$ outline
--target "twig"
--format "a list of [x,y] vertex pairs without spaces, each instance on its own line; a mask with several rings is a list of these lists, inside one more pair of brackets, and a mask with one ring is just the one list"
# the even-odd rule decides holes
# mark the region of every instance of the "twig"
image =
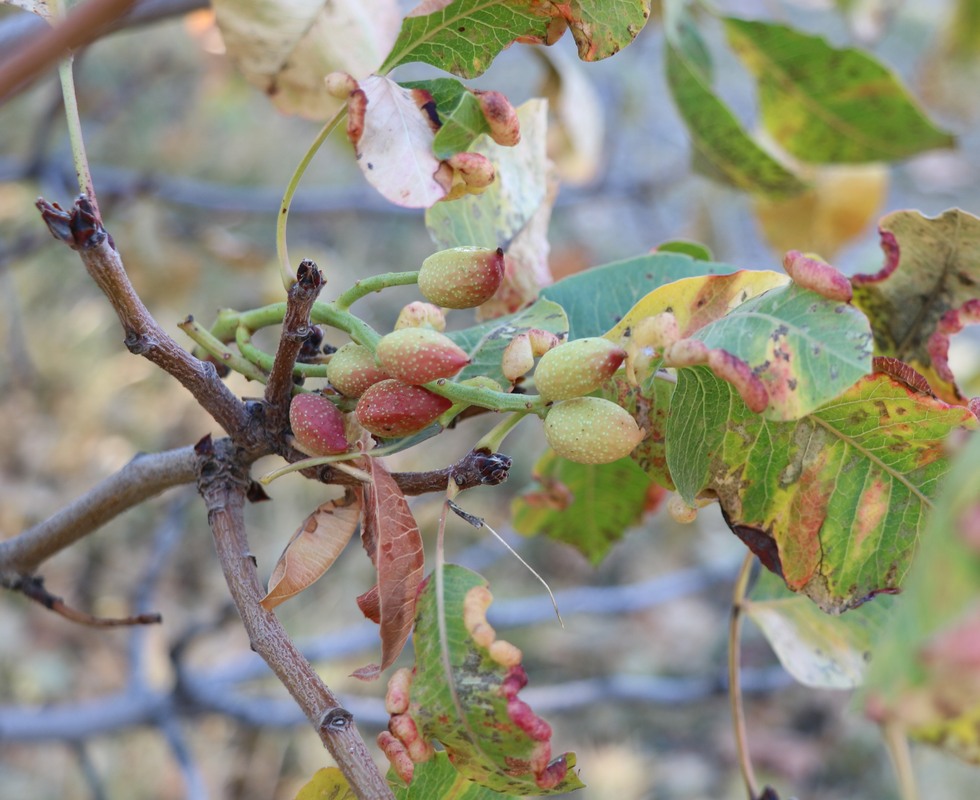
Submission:
[[197,461],[192,447],[186,447],[155,454],[140,454],[121,469],[98,484],[88,492],[46,520],[28,529],[16,537],[0,542],[0,577],[12,578],[18,575],[30,575],[46,559],[94,531],[123,512],[174,486],[195,482],[197,475]]
[[313,261],[305,260],[299,264],[295,283],[289,288],[279,344],[269,376],[264,398],[267,405],[266,422],[268,430],[280,441],[288,423],[288,415],[293,385],[293,368],[303,344],[310,332],[310,315],[312,307],[324,285],[323,275]]
[[68,52],[89,43],[98,36],[99,30],[126,14],[134,0],[90,0],[73,10],[64,22],[22,41],[0,65],[0,103],[4,102],[43,73]]
[[908,738],[903,728],[893,721],[887,721],[881,727],[886,746],[893,763],[902,800],[919,800],[919,793],[912,764]]
[[159,624],[162,620],[161,615],[157,613],[137,614],[132,616],[120,618],[112,618],[98,617],[70,607],[60,598],[50,593],[43,585],[43,579],[37,575],[19,580],[9,588],[19,591],[27,597],[71,621],[83,625],[100,628],[153,624]]
[[206,504],[216,550],[229,590],[241,616],[253,648],[266,662],[306,715],[359,798],[366,800],[388,800],[394,796],[375,765],[349,714],[296,647],[276,616],[258,604],[264,594],[245,534],[244,507],[249,480],[241,466],[236,464],[228,447],[222,447],[220,442],[212,448],[198,446],[202,462],[199,488]]
[[729,682],[728,690],[730,699],[736,749],[740,769],[750,800],[759,799],[759,789],[749,751],[742,699],[740,675],[740,641],[743,605],[756,556],[747,552],[735,582],[729,628],[728,668]]
[[187,388],[200,405],[232,436],[244,436],[249,426],[249,416],[244,405],[221,381],[213,364],[201,361],[182,348],[159,326],[133,288],[119,254],[87,198],[80,195],[70,214],[42,199],[36,203],[53,235],[77,250],[89,274],[110,301],[125,332],[125,346],[134,354],[141,355],[167,372]]
[[185,784],[184,800],[206,800],[209,796],[206,783],[202,774],[194,759],[183,731],[175,713],[167,713],[158,721],[159,725],[176,760]]

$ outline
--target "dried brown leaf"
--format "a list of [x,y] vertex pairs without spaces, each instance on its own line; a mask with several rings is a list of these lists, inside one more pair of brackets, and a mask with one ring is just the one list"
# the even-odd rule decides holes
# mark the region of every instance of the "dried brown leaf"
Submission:
[[360,492],[349,491],[344,497],[322,504],[310,515],[293,535],[279,559],[270,578],[268,593],[259,603],[269,611],[310,586],[326,572],[341,553],[357,527],[361,514],[362,503]]

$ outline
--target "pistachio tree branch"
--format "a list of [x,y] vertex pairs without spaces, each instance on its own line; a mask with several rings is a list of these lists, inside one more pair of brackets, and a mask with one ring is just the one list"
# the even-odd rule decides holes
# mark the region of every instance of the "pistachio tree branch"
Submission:
[[353,715],[345,709],[294,644],[274,613],[263,608],[259,602],[264,595],[246,537],[244,511],[249,478],[229,442],[202,442],[197,449],[202,459],[199,488],[204,499],[218,557],[233,600],[241,616],[252,647],[266,662],[311,722],[357,796],[363,800],[390,800],[393,795],[353,722]]
[[310,316],[311,310],[324,284],[323,277],[315,263],[305,259],[299,265],[295,281],[288,291],[286,309],[282,326],[281,336],[267,384],[264,398],[267,404],[266,423],[268,430],[275,435],[286,429],[293,384],[293,368],[304,341],[310,333]]
[[142,356],[163,369],[187,388],[200,405],[233,437],[246,437],[249,427],[249,415],[245,406],[221,381],[213,364],[199,360],[182,347],[160,327],[137,294],[128,277],[120,255],[88,199],[83,194],[76,201],[70,214],[40,198],[36,204],[53,235],[77,251],[89,274],[109,300],[125,332],[125,346],[133,353]]
[[26,530],[16,537],[0,542],[0,576],[6,584],[20,576],[32,574],[43,561],[91,533],[125,511],[174,486],[191,483],[197,479],[197,459],[191,446],[154,454],[139,454],[121,469],[103,480],[89,491],[44,521]]

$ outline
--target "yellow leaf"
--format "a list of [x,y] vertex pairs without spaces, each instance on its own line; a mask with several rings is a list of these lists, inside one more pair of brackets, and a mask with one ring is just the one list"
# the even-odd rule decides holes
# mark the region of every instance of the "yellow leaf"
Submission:
[[307,784],[302,787],[294,800],[357,800],[357,797],[339,769],[335,767],[319,769]]
[[667,312],[674,314],[680,338],[686,338],[709,323],[720,318],[749,299],[775,287],[784,285],[790,281],[786,275],[770,271],[754,271],[742,270],[726,275],[709,275],[682,279],[657,288],[639,300],[611,331],[606,334],[606,338],[616,341],[643,319]]
[[755,211],[766,240],[779,253],[794,250],[814,252],[831,262],[841,248],[863,233],[873,221],[884,202],[888,190],[889,174],[886,165],[876,163],[863,165],[838,165],[815,168],[811,174],[803,173],[803,177],[811,183],[811,188],[794,197],[776,200],[760,197],[755,200]]

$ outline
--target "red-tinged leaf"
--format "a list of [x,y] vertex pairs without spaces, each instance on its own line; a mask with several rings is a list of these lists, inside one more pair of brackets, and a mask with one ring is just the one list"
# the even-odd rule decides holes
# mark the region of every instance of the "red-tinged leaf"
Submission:
[[[574,771],[575,757],[570,753],[551,759],[551,727],[517,696],[527,682],[519,649],[500,639],[485,618],[492,597],[483,578],[459,566],[446,565],[441,582],[431,575],[419,595],[414,641],[416,661],[411,687],[408,712],[393,716],[395,729],[440,742],[461,777],[497,791],[519,796],[559,794],[583,786]],[[403,742],[408,750],[419,745],[414,739]],[[404,725],[405,716],[413,720],[414,725]]]
[[928,218],[915,211],[899,211],[884,217],[879,227],[886,264],[877,274],[853,276],[854,302],[870,318],[875,339],[875,354],[900,359],[924,376],[938,397],[948,402],[965,403],[949,366],[948,359],[949,337],[966,323],[977,321],[980,308],[980,219],[955,208],[935,218]]
[[378,586],[377,584],[369,590],[356,598],[356,602],[363,615],[369,620],[379,625],[381,620],[380,611],[380,595]]
[[396,800],[505,800],[513,795],[498,793],[462,778],[449,759],[445,752],[439,752],[423,763],[414,766],[413,775],[410,785],[404,785],[393,769],[389,771],[387,778],[393,790]]
[[881,374],[866,376],[840,396],[796,421],[777,422],[752,414],[731,387],[702,366],[680,370],[667,423],[666,456],[671,475],[685,501],[692,505],[698,497],[716,496],[732,529],[769,568],[782,576],[791,590],[805,593],[826,611],[839,612],[858,605],[876,593],[896,591],[902,584],[940,484],[949,467],[944,444],[951,433],[976,428],[976,420],[967,409],[946,404]]
[[[354,676],[366,680],[375,679],[392,664],[401,652],[411,632],[419,586],[422,580],[424,561],[421,537],[417,524],[399,487],[377,458],[368,458],[366,463],[374,481],[365,490],[364,516],[362,538],[366,551],[378,570],[378,610],[382,648],[381,666],[370,665],[355,672]],[[367,601],[361,609],[373,607],[368,594],[363,596]]]
[[607,0],[572,0],[562,3],[542,3],[537,0],[455,0],[448,2],[425,0],[404,20],[401,31],[381,70],[386,72],[402,64],[421,61],[466,78],[477,77],[488,68],[498,53],[515,41],[552,44],[570,27],[581,59],[593,61],[613,55],[631,42],[643,27],[649,15],[649,0],[622,0],[612,3]]
[[405,89],[386,77],[373,75],[361,81],[358,89],[351,97],[348,136],[355,148],[358,165],[368,182],[387,199],[397,205],[414,208],[428,208],[445,197],[451,185],[451,173],[433,153],[434,132],[438,127],[427,107],[431,102],[431,95],[421,90]]
[[322,504],[311,514],[294,534],[277,562],[269,581],[268,593],[260,602],[263,607],[270,610],[310,586],[326,572],[341,553],[356,529],[361,515],[361,493],[350,491],[343,498]]

